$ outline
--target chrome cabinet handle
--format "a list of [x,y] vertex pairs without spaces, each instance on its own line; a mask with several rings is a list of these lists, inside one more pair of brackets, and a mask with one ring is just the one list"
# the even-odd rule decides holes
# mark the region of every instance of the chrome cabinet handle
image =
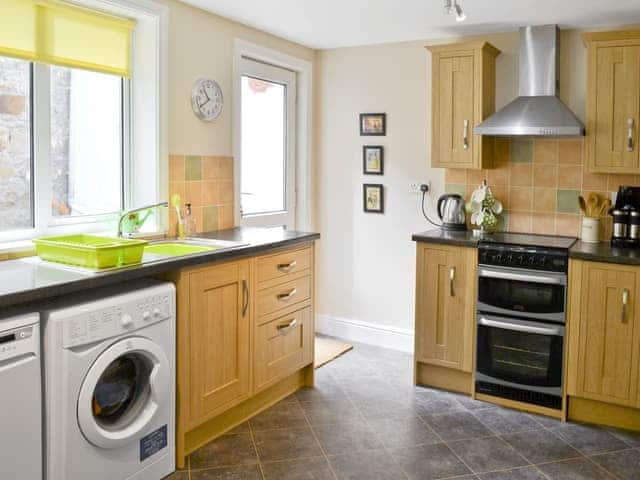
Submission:
[[627,121],[628,132],[627,141],[627,151],[631,153],[634,149],[633,135],[634,131],[634,119],[632,118],[628,118]]
[[243,294],[243,301],[242,316],[245,317],[248,309],[249,303],[249,295],[248,284],[247,280],[243,280],[242,282]]
[[464,120],[463,125],[463,147],[466,151],[469,147],[468,135],[469,127],[469,122],[468,120]]
[[277,269],[281,272],[286,273],[290,272],[292,269],[296,267],[297,263],[297,261],[293,260],[295,261],[292,261],[287,264],[279,264],[277,265]]
[[289,323],[280,325],[277,326],[278,334],[281,335],[285,335],[287,334],[297,326],[297,319],[292,319]]
[[287,293],[279,294],[277,295],[277,299],[281,301],[286,301],[292,298],[297,293],[297,289],[295,288],[294,288]]
[[627,312],[627,308],[629,300],[629,290],[625,288],[622,292],[622,304],[621,321],[622,323],[626,323]]
[[450,288],[450,296],[453,297],[455,296],[454,283],[454,282],[456,271],[455,267],[451,267],[449,272]]
[[483,316],[478,319],[478,325],[489,327],[535,334],[556,336],[560,336],[564,335],[564,327],[542,327],[533,325],[529,322],[515,323],[518,321],[509,321],[506,319],[490,318]]

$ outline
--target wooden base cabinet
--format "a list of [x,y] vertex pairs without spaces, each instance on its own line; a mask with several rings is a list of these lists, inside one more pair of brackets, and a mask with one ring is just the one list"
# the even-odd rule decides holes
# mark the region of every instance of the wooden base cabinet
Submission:
[[417,249],[415,343],[416,383],[471,393],[472,389],[473,345],[475,318],[477,249],[461,247],[418,243]]
[[178,467],[183,467],[188,454],[227,430],[246,420],[304,385],[313,385],[314,333],[313,272],[314,244],[305,244],[257,257],[196,267],[173,273],[168,276],[177,286],[177,404],[176,459]]

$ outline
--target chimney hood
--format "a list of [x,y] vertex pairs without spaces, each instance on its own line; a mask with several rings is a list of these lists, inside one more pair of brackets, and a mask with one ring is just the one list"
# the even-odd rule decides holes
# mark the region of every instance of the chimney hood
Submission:
[[557,96],[559,61],[559,31],[556,25],[521,27],[520,32],[519,86],[519,97],[489,117],[474,128],[474,134],[498,136],[584,136],[584,125]]

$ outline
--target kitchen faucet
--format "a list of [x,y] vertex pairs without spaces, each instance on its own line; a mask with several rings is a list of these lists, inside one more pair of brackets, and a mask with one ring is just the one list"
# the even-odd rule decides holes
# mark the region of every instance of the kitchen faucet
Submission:
[[168,202],[165,201],[129,210],[122,213],[118,221],[117,238],[123,238],[122,225],[124,219],[131,215],[148,209],[160,207],[168,207]]

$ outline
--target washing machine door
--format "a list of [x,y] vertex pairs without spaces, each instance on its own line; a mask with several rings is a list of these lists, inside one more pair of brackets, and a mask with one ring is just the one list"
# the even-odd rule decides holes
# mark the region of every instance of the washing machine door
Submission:
[[139,337],[130,337],[119,341],[108,348],[97,358],[89,370],[83,382],[79,395],[77,409],[78,424],[85,438],[95,446],[107,449],[117,448],[132,443],[148,432],[149,427],[163,402],[168,401],[171,373],[168,359],[160,347],[148,339]]

